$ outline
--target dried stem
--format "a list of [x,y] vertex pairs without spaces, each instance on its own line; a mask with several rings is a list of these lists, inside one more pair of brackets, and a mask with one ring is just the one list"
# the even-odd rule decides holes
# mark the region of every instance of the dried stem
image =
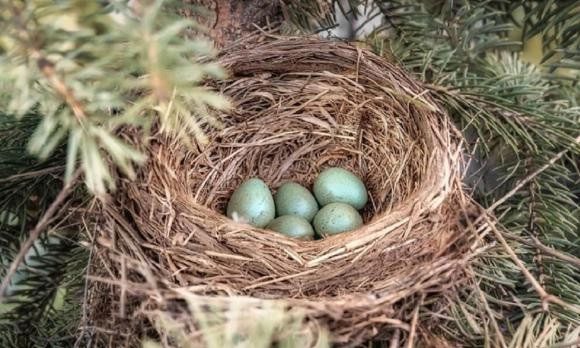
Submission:
[[16,179],[20,179],[33,177],[40,176],[52,173],[64,171],[64,166],[54,166],[52,167],[51,167],[35,171],[30,171],[23,173],[16,174],[0,179],[0,183],[8,182],[12,181]]
[[547,348],[577,348],[580,343],[580,339],[575,339],[575,340],[567,342],[562,343],[558,343],[553,345],[548,346]]
[[423,293],[419,302],[416,306],[414,310],[413,314],[409,336],[406,347],[410,348],[414,347],[414,340],[416,332],[417,325],[420,307],[422,306],[425,296]]
[[399,348],[401,330],[397,328],[398,329],[395,329],[394,333],[390,341],[389,348]]

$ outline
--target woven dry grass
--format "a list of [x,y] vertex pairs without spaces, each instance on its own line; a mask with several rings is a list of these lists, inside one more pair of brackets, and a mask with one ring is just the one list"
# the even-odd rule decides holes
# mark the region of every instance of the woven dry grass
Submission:
[[[219,58],[230,72],[230,78],[213,86],[232,99],[234,111],[220,116],[223,128],[209,131],[209,145],[192,149],[160,136],[153,139],[148,149],[151,158],[135,182],[123,182],[111,200],[91,210],[91,214],[100,218],[93,231],[98,242],[91,271],[94,279],[89,314],[93,324],[108,336],[124,337],[130,343],[138,326],[143,331],[150,313],[172,313],[196,339],[196,321],[186,323],[192,314],[179,302],[184,292],[204,301],[227,301],[232,296],[249,296],[262,299],[281,299],[289,308],[300,309],[308,322],[329,327],[334,343],[350,344],[398,330],[402,340],[407,340],[427,324],[416,319],[421,306],[437,306],[437,297],[462,279],[462,269],[471,256],[476,237],[460,226],[466,201],[459,179],[460,141],[445,112],[432,101],[427,90],[399,67],[367,51],[347,44],[308,38],[272,38],[260,35],[229,48]],[[364,180],[371,198],[363,212],[364,226],[358,230],[316,241],[293,240],[276,233],[236,223],[224,216],[226,201],[242,180],[254,176],[262,177],[273,190],[289,179],[310,187],[317,174],[328,165],[348,168]],[[149,326],[149,334],[164,336]]]

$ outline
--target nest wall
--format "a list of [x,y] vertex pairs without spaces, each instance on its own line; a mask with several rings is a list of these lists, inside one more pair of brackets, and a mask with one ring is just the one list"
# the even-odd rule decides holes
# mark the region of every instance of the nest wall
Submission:
[[[255,36],[226,49],[218,58],[231,74],[227,80],[209,84],[232,100],[232,111],[218,116],[221,128],[208,128],[208,145],[190,147],[158,134],[148,146],[149,160],[136,181],[124,181],[112,198],[89,212],[99,217],[95,233],[99,242],[92,272],[105,281],[95,282],[91,307],[92,321],[114,331],[120,317],[154,309],[176,311],[174,301],[170,306],[163,294],[175,299],[184,291],[212,300],[241,296],[282,300],[290,307],[303,309],[307,317],[330,328],[334,342],[351,345],[394,328],[409,336],[414,310],[461,280],[463,269],[473,250],[474,237],[461,228],[462,208],[468,204],[459,179],[460,140],[445,112],[431,98],[428,90],[395,64],[353,45],[311,38],[278,38]],[[234,222],[225,216],[225,206],[234,189],[246,178],[260,177],[274,190],[286,181],[295,181],[311,188],[317,173],[330,165],[349,169],[365,182],[371,199],[363,211],[364,226],[354,231],[314,241],[294,240],[273,232]],[[117,286],[113,279],[128,281],[135,286]]]

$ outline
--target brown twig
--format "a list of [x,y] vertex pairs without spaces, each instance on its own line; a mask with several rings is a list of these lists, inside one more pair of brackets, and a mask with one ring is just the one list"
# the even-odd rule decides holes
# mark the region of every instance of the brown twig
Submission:
[[532,241],[527,240],[522,237],[510,234],[504,233],[504,236],[508,239],[513,240],[526,245],[540,249],[544,253],[551,256],[574,265],[575,267],[580,268],[580,258],[576,257],[572,255],[566,254],[545,245],[539,240],[535,237],[531,235]]
[[558,153],[553,157],[545,164],[532,173],[522,180],[511,190],[502,197],[495,202],[489,207],[487,208],[487,212],[493,212],[498,206],[502,204],[508,199],[537,176],[555,163],[565,155],[569,151],[571,147],[580,143],[580,136],[577,136],[574,141],[569,148],[563,150]]
[[580,314],[580,306],[569,304],[557,297],[546,292],[546,291],[525,266],[514,251],[509,245],[499,230],[495,227],[495,223],[485,214],[484,217],[498,240],[514,262],[540,297],[543,311],[547,311],[550,302],[572,310]]
[[4,301],[7,288],[10,286],[10,281],[25,258],[28,251],[41,234],[46,228],[50,222],[51,218],[57,213],[57,210],[69,195],[76,181],[80,175],[82,169],[78,169],[70,182],[64,186],[55,199],[38,222],[33,230],[29,234],[29,236],[22,245],[17,255],[11,264],[7,272],[0,285],[0,304]]
[[33,39],[37,33],[30,33],[30,28],[26,26],[27,21],[23,19],[21,11],[17,6],[10,6],[14,19],[14,24],[16,22],[19,32],[14,36],[19,39],[28,51],[28,57],[34,59],[39,70],[49,83],[68,105],[71,109],[78,122],[82,125],[87,116],[80,100],[75,96],[73,91],[58,74],[55,68],[55,64],[46,57],[38,46],[38,41]]
[[36,57],[37,64],[39,69],[51,85],[56,91],[65,101],[69,106],[78,122],[82,125],[86,117],[84,109],[81,102],[76,97],[73,92],[56,73],[55,65],[41,54],[38,50],[32,50],[32,57]]
[[552,345],[551,345],[546,348],[574,348],[580,345],[580,339],[575,339],[574,341],[568,342],[559,343]]
[[413,316],[412,318],[410,331],[409,336],[407,343],[407,348],[411,348],[414,347],[414,338],[416,330],[418,319],[420,307],[422,306],[425,296],[424,294],[423,294],[420,301],[414,310]]
[[400,336],[400,329],[395,329],[393,336],[391,339],[389,346],[389,348],[399,348]]
[[[482,302],[486,312],[491,322],[493,327],[496,332],[496,337],[499,342],[500,347],[507,347],[507,345],[504,338],[498,323],[497,322],[490,306],[484,294],[479,285],[476,285],[474,288],[476,289],[480,299]],[[475,274],[475,273],[470,265],[469,270],[471,274]]]
[[24,173],[16,174],[0,179],[0,183],[8,182],[17,179],[27,178],[44,175],[60,171],[64,169],[64,166],[53,166],[55,167],[51,167],[40,170],[35,171],[31,171]]

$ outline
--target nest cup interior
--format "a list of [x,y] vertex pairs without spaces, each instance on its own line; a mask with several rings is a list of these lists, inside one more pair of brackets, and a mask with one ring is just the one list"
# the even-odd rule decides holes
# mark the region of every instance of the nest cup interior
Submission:
[[346,65],[344,60],[322,60],[308,64],[307,57],[260,64],[258,59],[247,58],[247,62],[239,62],[240,57],[230,67],[233,79],[218,85],[219,89],[235,103],[233,111],[221,117],[224,129],[210,132],[210,144],[185,163],[189,164],[188,173],[196,173],[188,178],[193,192],[192,203],[203,205],[224,215],[226,205],[233,192],[244,180],[254,177],[262,178],[274,192],[283,182],[295,181],[310,189],[316,177],[323,169],[332,166],[348,169],[362,179],[368,189],[369,201],[361,213],[365,223],[379,218],[409,198],[421,185],[426,174],[432,136],[420,109],[425,113],[425,105],[409,96],[405,89],[399,89],[396,82],[370,73],[364,74],[365,60]]

